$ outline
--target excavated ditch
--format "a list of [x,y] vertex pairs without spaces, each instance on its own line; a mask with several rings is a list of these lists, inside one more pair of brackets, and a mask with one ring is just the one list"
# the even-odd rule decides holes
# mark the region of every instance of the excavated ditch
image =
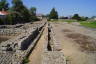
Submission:
[[47,49],[48,51],[52,51],[51,44],[50,46],[51,40],[50,32],[51,32],[50,28],[48,28],[48,29],[48,42]]

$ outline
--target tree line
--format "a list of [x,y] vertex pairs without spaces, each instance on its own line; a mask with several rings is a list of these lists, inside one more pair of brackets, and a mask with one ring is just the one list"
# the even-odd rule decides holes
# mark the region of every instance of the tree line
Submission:
[[12,24],[23,23],[35,21],[39,20],[36,16],[36,8],[35,7],[31,7],[29,10],[23,3],[22,0],[12,0],[12,7],[9,7],[9,3],[5,0],[0,0],[0,11],[7,11],[10,13],[5,17],[7,18],[1,19],[0,17],[0,24]]
[[[11,24],[24,23],[35,21],[39,20],[36,15],[36,10],[38,10],[34,7],[32,7],[29,9],[23,4],[22,0],[12,0],[11,4],[12,2],[12,6],[10,8],[9,6],[9,2],[8,4],[7,0],[0,0],[0,11],[4,10],[2,11],[8,11],[9,13],[6,18],[2,19],[0,17],[0,24]],[[52,9],[48,15],[47,14],[47,18],[50,20],[51,19],[58,19],[59,17],[58,13],[55,8],[52,8]],[[70,18],[73,19],[80,21],[84,21],[88,19],[88,17],[82,17],[78,15],[80,14],[75,14]],[[61,19],[68,19],[68,17],[61,17]]]
[[[54,7],[48,15],[47,14],[48,20],[53,19],[58,19],[59,17],[58,18],[58,13],[55,9]],[[84,17],[79,16],[79,14],[74,14],[70,19],[74,19],[78,21],[85,21],[89,18],[87,17],[82,16]],[[60,19],[69,19],[68,17],[60,17]]]

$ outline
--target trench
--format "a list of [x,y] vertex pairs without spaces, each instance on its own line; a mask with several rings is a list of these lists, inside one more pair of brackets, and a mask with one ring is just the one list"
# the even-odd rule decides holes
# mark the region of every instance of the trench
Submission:
[[51,44],[50,46],[51,40],[51,35],[50,37],[51,30],[49,26],[48,28],[48,40],[47,49],[48,51],[52,51]]
[[[44,29],[42,33],[41,34],[41,35],[36,44],[33,50],[32,49],[28,58],[29,59],[29,63],[27,64],[41,64],[42,60],[42,56],[41,56],[43,52],[44,49],[43,48],[44,41],[45,43],[46,41],[44,37],[46,32],[44,31],[47,29]],[[42,30],[43,26],[42,28],[39,29]]]
[[[37,30],[33,32],[33,34],[29,36],[26,40],[22,41],[25,42],[21,44],[21,50],[27,50],[30,45],[38,35],[39,33],[38,28]],[[26,44],[26,42],[27,42],[27,43]]]

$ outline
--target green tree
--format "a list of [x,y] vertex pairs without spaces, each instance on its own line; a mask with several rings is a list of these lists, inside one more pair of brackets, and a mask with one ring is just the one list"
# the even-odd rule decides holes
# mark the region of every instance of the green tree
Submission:
[[49,19],[58,19],[58,12],[54,9],[56,8],[53,8],[50,13],[49,15]]
[[35,7],[31,7],[30,9],[31,19],[32,21],[36,21],[39,20],[36,16],[36,8]]
[[6,0],[0,0],[0,11],[4,10],[5,11],[9,9],[9,5]]
[[30,9],[31,15],[36,16],[36,8],[35,7],[31,7]]
[[88,17],[83,17],[85,16],[81,17],[82,18],[79,20],[84,21],[88,20]]
[[14,24],[13,19],[14,19],[13,16],[14,18],[13,14],[10,14],[6,16],[5,21],[6,24],[10,25]]
[[74,14],[72,18],[73,19],[80,20],[82,18],[78,15],[80,14]]
[[79,14],[74,14],[72,18],[73,19],[75,19],[79,21],[84,21],[88,20],[88,17],[81,16],[83,17],[79,16]]
[[30,20],[30,15],[29,11],[23,4],[22,0],[13,0],[12,3],[13,3],[13,7],[12,7],[15,14],[15,18],[16,22],[19,21],[21,23],[29,22]]

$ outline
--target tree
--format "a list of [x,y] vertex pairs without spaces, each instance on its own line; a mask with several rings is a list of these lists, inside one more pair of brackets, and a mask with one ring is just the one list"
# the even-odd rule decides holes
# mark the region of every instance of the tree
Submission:
[[49,19],[58,19],[58,12],[54,9],[56,8],[53,8],[50,13],[49,15]]
[[9,9],[9,5],[6,0],[0,0],[0,11],[4,10],[5,11]]
[[19,21],[19,23],[31,22],[30,21],[30,15],[29,11],[23,4],[22,0],[13,0],[12,3],[13,3],[13,7],[12,7],[15,14],[15,20],[18,21]]
[[35,7],[31,7],[30,9],[31,15],[36,16],[36,8]]
[[80,21],[84,21],[88,20],[88,17],[81,16],[83,17],[79,16],[79,14],[74,14],[72,18],[73,19]]
[[81,19],[79,15],[80,14],[74,14],[72,18],[73,19],[80,20]]
[[88,20],[88,17],[83,17],[85,16],[81,17],[82,18],[79,20],[84,21]]
[[35,7],[31,7],[30,9],[31,19],[32,21],[36,21],[39,20],[36,16],[36,8]]

